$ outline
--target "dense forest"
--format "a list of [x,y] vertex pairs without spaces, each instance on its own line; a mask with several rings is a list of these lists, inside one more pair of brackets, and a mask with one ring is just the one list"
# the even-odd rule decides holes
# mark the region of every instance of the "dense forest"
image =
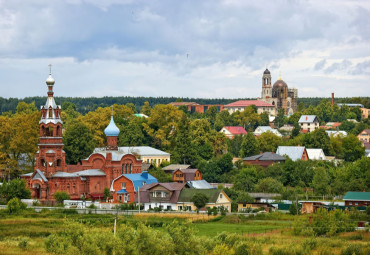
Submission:
[[[92,97],[87,98],[71,97],[55,97],[56,101],[61,105],[65,102],[72,102],[76,107],[76,111],[83,114],[96,110],[99,107],[107,107],[114,104],[123,105],[129,103],[133,103],[137,111],[139,111],[146,101],[151,105],[162,104],[166,104],[180,100],[184,102],[196,102],[200,104],[227,104],[239,100],[249,100],[253,98],[228,99],[222,98],[217,98],[213,99],[207,98],[187,98],[165,97],[104,97],[100,98]],[[23,99],[13,98],[4,98],[0,97],[0,113],[11,111],[15,113],[18,103],[22,101],[28,103],[34,102],[37,107],[44,105],[47,97],[27,97]],[[358,103],[363,104],[366,108],[370,108],[370,97],[357,97],[353,98],[335,98],[335,103]],[[299,98],[298,103],[302,102],[306,108],[310,105],[317,106],[324,98],[317,98]]]

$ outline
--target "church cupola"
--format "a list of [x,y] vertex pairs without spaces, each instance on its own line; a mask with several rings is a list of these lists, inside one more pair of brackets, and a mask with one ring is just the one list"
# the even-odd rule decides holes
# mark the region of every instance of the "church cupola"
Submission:
[[104,132],[107,137],[107,150],[118,150],[117,143],[118,136],[120,132],[119,128],[116,125],[113,118],[113,112],[111,118],[111,119],[109,124],[104,131]]

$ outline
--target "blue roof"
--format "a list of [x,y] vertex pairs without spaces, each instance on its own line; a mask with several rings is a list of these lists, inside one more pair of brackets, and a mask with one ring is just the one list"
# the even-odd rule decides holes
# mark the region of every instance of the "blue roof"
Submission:
[[104,131],[105,135],[108,136],[118,136],[120,132],[119,128],[115,125],[113,118],[113,116],[111,116],[111,120],[109,124]]
[[[133,182],[133,183],[135,190],[136,191],[144,185],[147,184],[158,183],[158,180],[147,172],[142,172],[144,173],[128,174],[123,174],[123,176],[124,176]],[[145,178],[145,175],[147,175],[147,178]]]
[[122,189],[118,191],[117,194],[122,194],[127,193],[126,189]]

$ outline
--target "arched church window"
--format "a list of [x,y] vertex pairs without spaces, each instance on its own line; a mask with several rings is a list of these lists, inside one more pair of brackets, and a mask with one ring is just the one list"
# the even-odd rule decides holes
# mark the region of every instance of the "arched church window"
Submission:
[[56,164],[57,167],[60,167],[61,165],[61,159],[57,159]]
[[132,164],[130,164],[130,175],[132,172]]
[[40,165],[43,167],[45,167],[45,160],[43,159],[40,160]]

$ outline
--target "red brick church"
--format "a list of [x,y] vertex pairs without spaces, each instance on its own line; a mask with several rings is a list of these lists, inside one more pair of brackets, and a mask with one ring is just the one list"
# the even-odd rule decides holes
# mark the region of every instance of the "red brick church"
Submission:
[[113,180],[123,174],[142,173],[142,161],[131,154],[121,152],[117,146],[117,140],[119,133],[119,129],[115,124],[112,116],[109,124],[104,132],[107,137],[107,146],[94,151],[87,159],[82,160],[82,164],[74,165],[66,165],[62,133],[61,106],[55,104],[53,88],[55,81],[50,74],[46,81],[48,88],[48,97],[45,105],[41,107],[41,118],[39,122],[40,132],[38,150],[36,156],[36,163],[34,172],[22,175],[32,193],[32,198],[36,198],[42,200],[53,200],[53,194],[57,191],[67,191],[70,195],[71,199],[79,199],[82,197],[95,199],[104,197],[103,190],[110,187]]

